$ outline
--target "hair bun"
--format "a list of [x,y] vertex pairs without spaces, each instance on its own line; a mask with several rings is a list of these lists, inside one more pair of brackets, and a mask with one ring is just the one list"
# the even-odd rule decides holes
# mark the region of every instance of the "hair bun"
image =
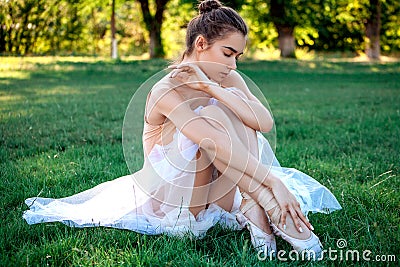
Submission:
[[218,0],[205,0],[200,3],[198,7],[200,15],[205,13],[210,12],[215,9],[218,9],[223,6],[222,5]]

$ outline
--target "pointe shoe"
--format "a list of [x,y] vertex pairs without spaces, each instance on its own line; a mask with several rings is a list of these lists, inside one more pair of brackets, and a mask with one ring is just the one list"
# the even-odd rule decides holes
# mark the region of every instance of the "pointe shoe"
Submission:
[[277,249],[276,248],[276,242],[275,238],[274,233],[268,234],[262,230],[253,223],[240,211],[236,214],[236,218],[238,222],[242,227],[246,227],[249,230],[253,247],[260,253],[262,252],[268,257],[275,257]]
[[321,255],[323,250],[323,247],[318,237],[311,231],[310,232],[311,234],[309,238],[304,240],[294,238],[288,235],[281,230],[274,224],[270,223],[272,228],[275,235],[279,236],[290,244],[292,245],[293,249],[297,251],[300,259],[309,260],[320,260]]

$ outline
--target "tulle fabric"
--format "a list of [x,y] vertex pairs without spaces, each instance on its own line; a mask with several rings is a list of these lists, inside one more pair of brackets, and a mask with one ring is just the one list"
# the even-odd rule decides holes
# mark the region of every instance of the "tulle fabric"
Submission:
[[[23,217],[29,224],[33,224],[49,222],[61,222],[72,227],[95,227],[99,226],[126,229],[145,234],[165,234],[177,236],[182,236],[189,234],[200,238],[204,236],[209,228],[218,223],[228,228],[236,230],[243,228],[236,221],[235,216],[243,199],[237,187],[232,209],[229,213],[214,203],[210,203],[207,209],[200,212],[196,217],[190,212],[189,207],[194,182],[196,166],[195,161],[198,146],[176,129],[172,142],[165,146],[155,145],[146,159],[142,169],[133,174],[124,176],[108,182],[103,183],[93,188],[69,197],[57,199],[35,197],[28,198],[25,202],[29,209],[24,212]],[[280,177],[299,202],[304,213],[313,212],[319,212],[328,213],[342,208],[333,194],[325,187],[309,176],[293,168],[284,168],[280,166],[267,140],[261,133],[257,132],[260,162],[269,167],[273,173]],[[214,105],[218,102],[212,98],[209,103]],[[200,106],[195,111],[197,112],[204,107]]]
[[309,212],[315,213],[318,212],[327,214],[336,210],[343,209],[333,194],[324,186],[308,175],[294,168],[281,167],[270,146],[267,139],[259,132],[257,132],[258,145],[259,149],[259,159],[261,163],[267,166],[271,166],[271,172],[281,179],[288,189],[296,198],[300,205],[302,212],[307,216]]

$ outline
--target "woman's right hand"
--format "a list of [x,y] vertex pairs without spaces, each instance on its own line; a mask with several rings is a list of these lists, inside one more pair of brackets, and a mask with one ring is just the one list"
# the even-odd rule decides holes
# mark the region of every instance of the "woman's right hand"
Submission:
[[311,230],[315,230],[311,224],[304,215],[301,210],[299,203],[293,194],[289,191],[285,185],[279,178],[275,177],[271,177],[270,186],[270,190],[271,188],[273,194],[281,209],[282,214],[281,215],[280,222],[285,231],[286,225],[286,217],[289,213],[292,218],[295,225],[299,232],[303,232],[303,229],[301,227],[300,221],[304,222],[304,224]]
[[181,63],[183,64],[172,65],[167,68],[172,69],[170,74],[170,78],[174,78],[193,89],[201,91],[208,93],[208,90],[211,85],[219,85],[216,83],[211,81],[201,69],[194,63]]

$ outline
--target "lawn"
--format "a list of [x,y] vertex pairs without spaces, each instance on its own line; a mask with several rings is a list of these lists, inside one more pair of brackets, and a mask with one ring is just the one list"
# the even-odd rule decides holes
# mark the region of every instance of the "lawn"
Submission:
[[[247,231],[232,231],[217,227],[212,228],[204,239],[181,239],[165,236],[145,236],[134,232],[102,228],[73,229],[58,223],[28,226],[22,218],[25,199],[39,194],[43,197],[65,197],[129,173],[122,149],[122,125],[126,108],[136,89],[153,74],[166,67],[168,62],[160,60],[148,61],[110,61],[93,58],[9,58],[0,58],[0,213],[1,219],[0,266],[150,266],[220,266],[287,265],[284,261],[277,259],[271,262],[259,260],[252,249]],[[325,60],[309,61],[247,61],[239,63],[239,68],[259,86],[268,100],[276,122],[276,152],[282,166],[293,167],[309,174],[326,186],[336,195],[343,208],[329,215],[312,213],[309,218],[326,249],[337,250],[317,265],[340,265],[345,264],[395,266],[399,264],[400,229],[400,63],[367,63],[337,62]],[[360,260],[351,260],[348,250],[359,252]],[[290,250],[290,246],[278,239],[278,249]],[[290,260],[293,265],[305,266],[311,263]]]

